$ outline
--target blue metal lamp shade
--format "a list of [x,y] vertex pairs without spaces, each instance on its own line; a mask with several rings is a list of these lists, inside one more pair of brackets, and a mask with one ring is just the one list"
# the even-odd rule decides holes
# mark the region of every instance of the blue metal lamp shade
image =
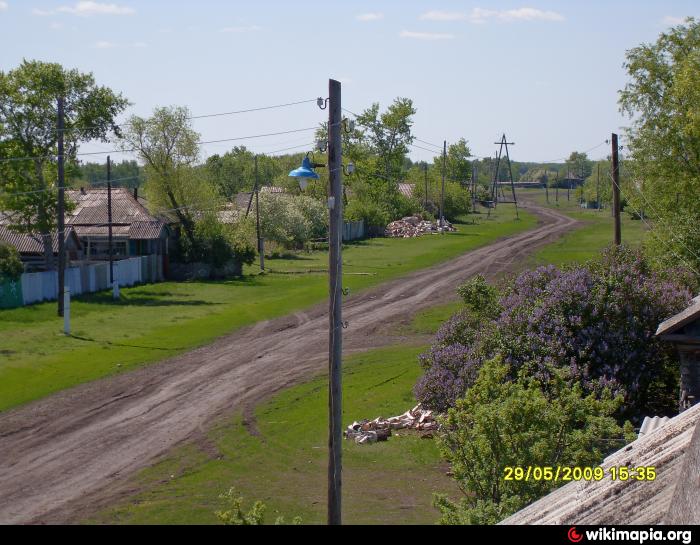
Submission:
[[289,177],[295,177],[305,179],[319,179],[319,175],[314,171],[314,168],[307,155],[302,161],[301,167],[291,171],[289,174]]

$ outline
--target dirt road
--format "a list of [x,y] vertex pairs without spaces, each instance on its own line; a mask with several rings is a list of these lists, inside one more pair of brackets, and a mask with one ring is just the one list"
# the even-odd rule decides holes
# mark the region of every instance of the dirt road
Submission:
[[[128,475],[152,463],[175,445],[199,435],[217,416],[245,408],[283,388],[298,383],[324,369],[328,350],[326,304],[310,310],[242,329],[207,346],[142,369],[76,387],[0,416],[0,523],[72,522],[113,498]],[[344,334],[345,354],[392,342],[385,334],[387,324],[394,324],[421,309],[453,298],[455,286],[476,273],[489,275],[518,268],[524,257],[574,226],[576,222],[555,211],[531,207],[540,219],[539,227],[466,254],[448,262],[349,297],[344,308],[344,319],[350,323]]]

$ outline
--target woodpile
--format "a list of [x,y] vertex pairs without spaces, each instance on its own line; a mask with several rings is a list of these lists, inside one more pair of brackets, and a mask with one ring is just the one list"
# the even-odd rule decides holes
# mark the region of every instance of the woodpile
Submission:
[[389,223],[385,231],[385,236],[389,237],[404,238],[409,238],[418,237],[427,234],[437,234],[443,232],[457,231],[450,222],[444,219],[444,225],[441,229],[438,222],[432,222],[424,219],[419,215],[402,218],[402,219]]
[[344,433],[346,439],[354,439],[357,444],[373,443],[379,441],[385,441],[392,434],[392,430],[409,429],[423,432],[427,435],[431,432],[438,430],[438,425],[433,411],[422,409],[420,404],[401,415],[388,418],[379,417],[373,420],[365,420],[353,422]]

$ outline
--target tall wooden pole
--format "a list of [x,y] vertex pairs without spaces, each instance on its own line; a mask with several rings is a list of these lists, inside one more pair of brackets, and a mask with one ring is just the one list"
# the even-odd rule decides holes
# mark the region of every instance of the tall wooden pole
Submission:
[[427,213],[428,192],[428,165],[426,161],[424,164],[424,173],[425,193],[425,197],[424,201],[425,201],[424,207]]
[[444,227],[444,197],[445,187],[446,165],[446,139],[443,146],[442,163],[442,172],[441,189],[440,196],[439,219],[439,223],[440,227]]
[[111,174],[111,160],[109,155],[107,158],[107,178],[108,224],[108,237],[109,259],[110,286],[114,287],[113,260],[113,243],[112,210]]
[[476,213],[476,193],[478,174],[478,168],[475,161],[473,164],[472,183],[472,209],[473,213]]
[[57,239],[58,253],[58,316],[64,316],[65,264],[65,218],[64,214],[65,208],[65,185],[64,162],[64,98],[59,96],[57,105],[58,111],[58,120],[57,124],[58,134],[58,194],[57,227],[58,235]]
[[341,131],[342,115],[340,82],[330,79],[329,84],[329,132],[328,161],[330,188],[329,206],[330,210],[329,239],[330,304],[329,309],[329,451],[328,478],[328,525],[339,525],[342,521],[341,501],[342,471],[342,331],[342,224],[343,220],[342,185],[342,154]]
[[596,203],[597,209],[599,212],[601,208],[600,197],[600,164],[598,161],[597,166],[597,175],[596,196]]
[[568,180],[567,187],[567,201],[571,201],[570,200],[571,180],[570,169],[571,168],[567,167],[567,182]]
[[548,180],[547,171],[545,170],[544,180],[546,196],[546,201],[548,205],[550,201],[549,202],[548,184]]
[[555,198],[557,205],[559,201],[558,196],[558,192],[559,188],[558,181],[559,172],[557,169],[556,173],[555,186]]
[[441,198],[440,203],[440,227],[443,228],[444,226],[444,199],[445,187],[446,165],[446,141],[445,139],[443,149],[442,174]]
[[620,206],[620,191],[619,168],[618,145],[618,135],[614,133],[612,135],[612,161],[613,203],[614,225],[614,245],[621,245],[621,229]]
[[255,162],[255,189],[256,211],[256,232],[258,244],[258,248],[260,263],[260,270],[265,271],[264,260],[264,242],[261,236],[260,223],[259,193],[258,159],[257,153],[254,158]]

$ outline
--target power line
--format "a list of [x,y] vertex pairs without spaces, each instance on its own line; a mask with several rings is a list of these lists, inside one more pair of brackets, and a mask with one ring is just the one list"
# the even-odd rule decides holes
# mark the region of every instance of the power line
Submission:
[[[253,139],[296,133],[307,131],[315,130],[319,127],[308,127],[306,128],[261,134],[214,140],[197,142],[197,145],[202,145]],[[73,156],[77,157],[103,155],[114,153],[133,153],[139,150],[135,148],[130,149],[114,150],[106,151],[77,153]],[[49,155],[47,156],[19,157],[17,158],[0,158],[0,162],[6,162],[23,161],[43,159],[52,159],[58,157],[55,155]]]
[[[276,109],[314,102],[316,102],[317,98],[280,104],[230,111],[186,117],[187,120],[193,120],[226,116],[262,111]],[[97,128],[100,128],[95,125],[91,126],[75,126],[63,129],[63,132],[86,130]],[[123,127],[130,126],[132,122],[125,122],[123,123],[112,126],[114,127]],[[48,130],[59,132],[59,128],[52,126]]]

